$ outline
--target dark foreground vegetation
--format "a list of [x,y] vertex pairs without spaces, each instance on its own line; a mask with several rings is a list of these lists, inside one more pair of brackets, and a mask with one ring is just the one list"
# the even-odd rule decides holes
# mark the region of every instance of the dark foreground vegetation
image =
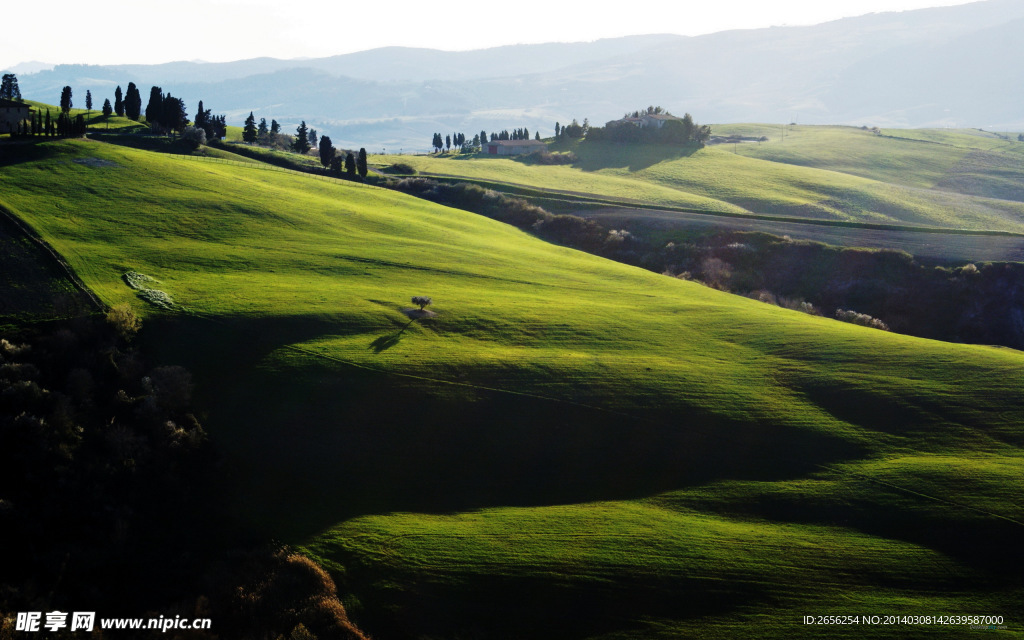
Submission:
[[1000,345],[1024,349],[1024,318],[1019,311],[1024,303],[1024,265],[1017,263],[926,264],[901,251],[837,247],[817,242],[799,241],[764,233],[738,232],[712,232],[680,242],[655,242],[638,233],[610,228],[576,215],[554,214],[523,199],[507,196],[470,183],[451,183],[418,177],[377,183],[431,201],[468,210],[525,229],[546,240],[661,273],[701,281],[710,287],[833,318],[849,310],[878,320],[894,332],[946,341]]
[[256,540],[237,537],[221,510],[219,462],[192,405],[193,380],[189,371],[179,366],[152,366],[133,341],[140,322],[125,305],[111,310],[107,317],[85,316],[22,328],[0,339],[0,567],[0,638],[10,638],[16,611],[96,611],[99,618],[125,616],[211,618],[213,630],[193,633],[189,638],[362,638],[349,622],[328,575],[308,559],[280,547],[264,547]]

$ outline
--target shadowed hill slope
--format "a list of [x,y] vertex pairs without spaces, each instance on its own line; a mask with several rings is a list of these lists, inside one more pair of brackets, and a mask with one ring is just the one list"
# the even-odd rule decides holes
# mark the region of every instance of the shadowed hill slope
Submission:
[[[7,163],[0,177],[0,203],[34,227],[105,301],[144,305],[122,279],[127,270],[147,275],[175,301],[176,311],[147,310],[143,338],[151,348],[195,371],[207,407],[209,431],[226,453],[232,484],[225,488],[237,517],[265,532],[302,542],[338,576],[354,620],[383,637],[518,637],[528,629],[540,637],[673,637],[708,627],[736,637],[791,637],[809,632],[794,620],[839,604],[876,612],[897,601],[906,612],[1004,612],[1021,591],[1015,540],[1024,517],[1013,483],[1022,465],[1024,357],[1017,351],[919,340],[784,310],[551,245],[491,220],[367,186],[177,158],[83,140],[39,144],[31,156]],[[437,317],[412,323],[403,312],[413,295],[431,295]]]

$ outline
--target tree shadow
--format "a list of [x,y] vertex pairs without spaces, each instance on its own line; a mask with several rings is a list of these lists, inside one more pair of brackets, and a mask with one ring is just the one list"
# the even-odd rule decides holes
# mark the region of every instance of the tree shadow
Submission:
[[62,151],[53,145],[42,145],[43,142],[63,140],[63,138],[29,137],[20,137],[0,143],[0,167],[35,161],[43,160],[61,155]]
[[381,336],[371,342],[369,348],[374,350],[375,353],[380,353],[398,344],[401,340],[402,336],[407,328],[416,320],[412,319],[403,326],[397,333],[389,335]]
[[596,171],[608,168],[626,168],[632,172],[639,171],[668,160],[673,160],[691,156],[699,150],[698,146],[690,145],[635,144],[602,142],[589,145],[581,145],[577,153],[577,160],[573,166],[584,171]]

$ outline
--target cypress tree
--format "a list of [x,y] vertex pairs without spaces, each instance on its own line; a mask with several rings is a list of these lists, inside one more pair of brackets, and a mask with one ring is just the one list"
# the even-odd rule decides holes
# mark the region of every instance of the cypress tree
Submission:
[[305,155],[310,149],[308,137],[309,132],[304,119],[296,130],[296,137],[293,143],[293,148],[297,153]]
[[68,114],[73,105],[72,98],[72,90],[70,86],[65,86],[62,90],[60,101],[60,105],[62,113]]
[[118,84],[115,91],[115,101],[113,107],[115,112],[119,117],[123,117],[125,113],[125,107],[124,103],[122,89]]
[[202,128],[205,132],[209,123],[210,111],[204,109],[203,101],[201,99],[198,103],[197,112],[193,122],[197,128]]
[[126,116],[134,121],[138,121],[141,116],[141,95],[137,87],[133,82],[129,82],[126,92],[124,103],[124,111]]
[[108,97],[104,102],[102,109],[103,115],[107,117],[111,116],[113,112],[113,108]]
[[355,176],[356,170],[356,161],[352,153],[350,152],[346,154],[345,163],[345,170],[350,178]]
[[149,99],[145,112],[145,116],[148,124],[160,123],[161,118],[161,111],[163,104],[163,95],[161,87],[152,86]]
[[93,102],[91,94],[91,90],[87,90],[86,97],[86,103],[87,111],[91,112],[92,106],[93,106]]
[[368,172],[367,159],[367,154],[365,148],[360,148],[357,161],[357,171],[361,178],[365,178]]
[[280,133],[280,124],[275,120],[277,119],[272,119],[270,127],[270,134],[276,134]]
[[254,143],[257,139],[257,131],[253,112],[251,112],[245,121],[243,129],[243,141],[247,143]]
[[318,135],[315,129],[310,129],[307,137],[309,144],[310,148],[317,147],[318,141]]
[[261,118],[259,124],[257,128],[257,139],[263,139],[267,136],[268,132],[268,127],[267,122],[265,118]]
[[204,130],[208,139],[212,139],[217,138],[216,121],[211,109],[205,109],[202,101],[200,99],[198,106],[197,113],[195,119],[195,126]]
[[484,145],[488,141],[488,137],[486,131],[482,129],[479,135],[479,143],[480,145]]
[[320,159],[323,166],[326,168],[330,165],[334,158],[335,152],[331,139],[325,135],[320,138],[318,147]]

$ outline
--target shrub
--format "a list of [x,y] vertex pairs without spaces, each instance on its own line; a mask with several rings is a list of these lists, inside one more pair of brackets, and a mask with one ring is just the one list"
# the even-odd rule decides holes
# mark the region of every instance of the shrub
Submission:
[[205,131],[203,129],[192,126],[187,126],[181,134],[181,140],[187,144],[192,149],[196,149],[206,144],[207,140]]
[[886,331],[889,331],[889,327],[882,321],[869,315],[850,310],[837,309],[835,315],[838,320],[867,327],[874,328]]
[[391,165],[384,169],[383,170],[384,172],[393,174],[414,175],[418,173],[415,168],[408,164],[399,162]]
[[428,296],[413,296],[411,300],[413,304],[420,306],[421,310],[432,303],[432,299]]
[[719,289],[726,289],[732,276],[732,268],[730,264],[716,257],[707,258],[701,262],[700,269],[702,280],[711,287]]
[[121,303],[111,308],[106,317],[107,321],[123,339],[128,340],[135,336],[141,328],[142,323],[140,318],[134,312],[129,304],[125,303]]
[[572,152],[560,153],[552,153],[546,150],[542,150],[523,157],[528,161],[543,165],[570,165],[575,163],[578,159],[576,155]]

